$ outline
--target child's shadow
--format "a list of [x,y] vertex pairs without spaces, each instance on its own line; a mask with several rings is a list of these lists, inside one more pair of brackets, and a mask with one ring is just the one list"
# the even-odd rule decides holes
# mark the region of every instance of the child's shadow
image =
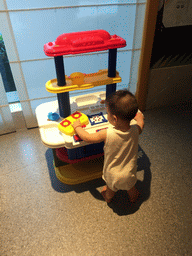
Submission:
[[[148,199],[150,195],[151,173],[150,167],[150,163],[149,159],[139,145],[138,162],[138,172],[143,171],[144,173],[142,182],[141,180],[137,180],[136,186],[139,191],[141,195],[138,201],[133,205],[131,205],[129,199],[128,195],[126,191],[118,191],[114,197],[111,203],[107,204],[113,211],[119,215],[125,215],[132,214],[137,211],[142,203]],[[53,189],[58,192],[63,193],[68,193],[74,191],[77,193],[81,193],[85,191],[89,191],[92,195],[96,199],[104,201],[103,197],[97,188],[106,185],[102,178],[93,180],[88,182],[75,185],[68,185],[63,183],[57,179],[53,165],[53,155],[51,149],[48,149],[46,153],[47,165],[48,165],[49,173]]]
[[150,168],[150,163],[149,159],[139,145],[138,162],[138,172],[142,171],[144,172],[142,181],[138,179],[136,186],[140,193],[139,199],[138,199],[136,203],[132,204],[130,203],[127,191],[118,191],[111,202],[108,205],[113,211],[119,215],[127,215],[135,213],[140,207],[143,202],[147,200],[150,196],[150,188],[152,176]]

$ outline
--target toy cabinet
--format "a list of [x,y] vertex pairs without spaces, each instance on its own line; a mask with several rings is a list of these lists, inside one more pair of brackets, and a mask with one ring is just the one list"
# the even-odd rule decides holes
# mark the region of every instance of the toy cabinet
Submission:
[[[75,119],[79,118],[85,130],[90,133],[96,132],[102,129],[107,129],[109,125],[104,104],[100,104],[106,97],[116,90],[116,83],[121,83],[121,78],[116,70],[117,48],[121,48],[126,46],[126,41],[122,38],[116,35],[110,35],[106,30],[95,30],[90,31],[67,33],[58,36],[55,42],[50,42],[44,45],[44,51],[46,55],[54,57],[56,73],[57,78],[50,80],[46,83],[46,91],[57,94],[57,101],[50,102],[39,105],[36,109],[36,115],[39,127],[42,142],[48,147],[53,149],[54,165],[57,178],[61,181],[67,184],[77,184],[101,177],[102,173],[103,149],[104,143],[93,144],[89,144],[81,140],[74,132],[71,124]],[[99,70],[94,73],[88,74],[77,72],[70,74],[70,76],[65,75],[63,55],[78,54],[99,51],[103,51],[108,49],[108,69]],[[69,97],[69,91],[80,90],[85,90],[102,85],[106,85],[106,92],[100,92],[87,94],[75,97]]]

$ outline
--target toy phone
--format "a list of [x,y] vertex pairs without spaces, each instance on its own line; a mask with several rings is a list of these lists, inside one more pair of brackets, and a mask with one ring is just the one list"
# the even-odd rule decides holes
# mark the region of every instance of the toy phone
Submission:
[[67,135],[72,136],[75,134],[75,131],[72,125],[77,119],[79,119],[82,125],[83,126],[85,127],[88,123],[89,125],[89,120],[87,116],[81,112],[77,111],[75,112],[66,118],[58,124],[58,129],[63,133]]

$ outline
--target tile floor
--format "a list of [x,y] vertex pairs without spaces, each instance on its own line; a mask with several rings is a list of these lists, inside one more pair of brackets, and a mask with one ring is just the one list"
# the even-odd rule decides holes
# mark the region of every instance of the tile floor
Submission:
[[99,192],[104,184],[101,179],[92,181],[85,184],[71,186],[61,183],[54,174],[52,151],[44,146],[41,142],[38,129],[22,130],[15,133],[0,136],[1,203],[1,242],[0,255],[5,256],[20,255],[41,256],[94,256],[110,255],[129,256],[190,256],[192,252],[192,194],[192,105],[188,104],[154,110],[145,111],[145,129],[140,138],[140,145],[138,163],[138,180],[137,187],[142,192],[142,197],[135,206],[130,206],[127,194],[122,191],[117,194],[113,202],[107,205],[102,199]]

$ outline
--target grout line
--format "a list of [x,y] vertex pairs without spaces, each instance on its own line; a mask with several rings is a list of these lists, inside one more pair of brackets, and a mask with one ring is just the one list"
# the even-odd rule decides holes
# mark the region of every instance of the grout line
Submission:
[[117,6],[138,5],[143,5],[147,3],[145,2],[143,3],[122,3],[106,4],[90,5],[80,5],[68,6],[52,7],[36,8],[20,9],[0,10],[0,13],[13,12],[21,12],[36,11],[40,11],[53,10],[73,8],[77,8],[94,7],[104,7]]
[[[102,52],[85,53],[83,54],[67,55],[63,55],[64,58],[72,58],[80,56],[86,56],[93,55],[102,54],[106,54],[109,52],[105,51],[100,51]],[[41,61],[50,60],[54,58],[52,57],[46,57],[48,58],[36,59],[24,60],[12,61],[8,62],[11,64],[20,63],[30,62],[37,61]],[[132,51],[132,52],[137,51],[142,49],[140,48],[136,49],[130,49],[122,50],[118,50],[119,53],[123,52],[127,52]]]

